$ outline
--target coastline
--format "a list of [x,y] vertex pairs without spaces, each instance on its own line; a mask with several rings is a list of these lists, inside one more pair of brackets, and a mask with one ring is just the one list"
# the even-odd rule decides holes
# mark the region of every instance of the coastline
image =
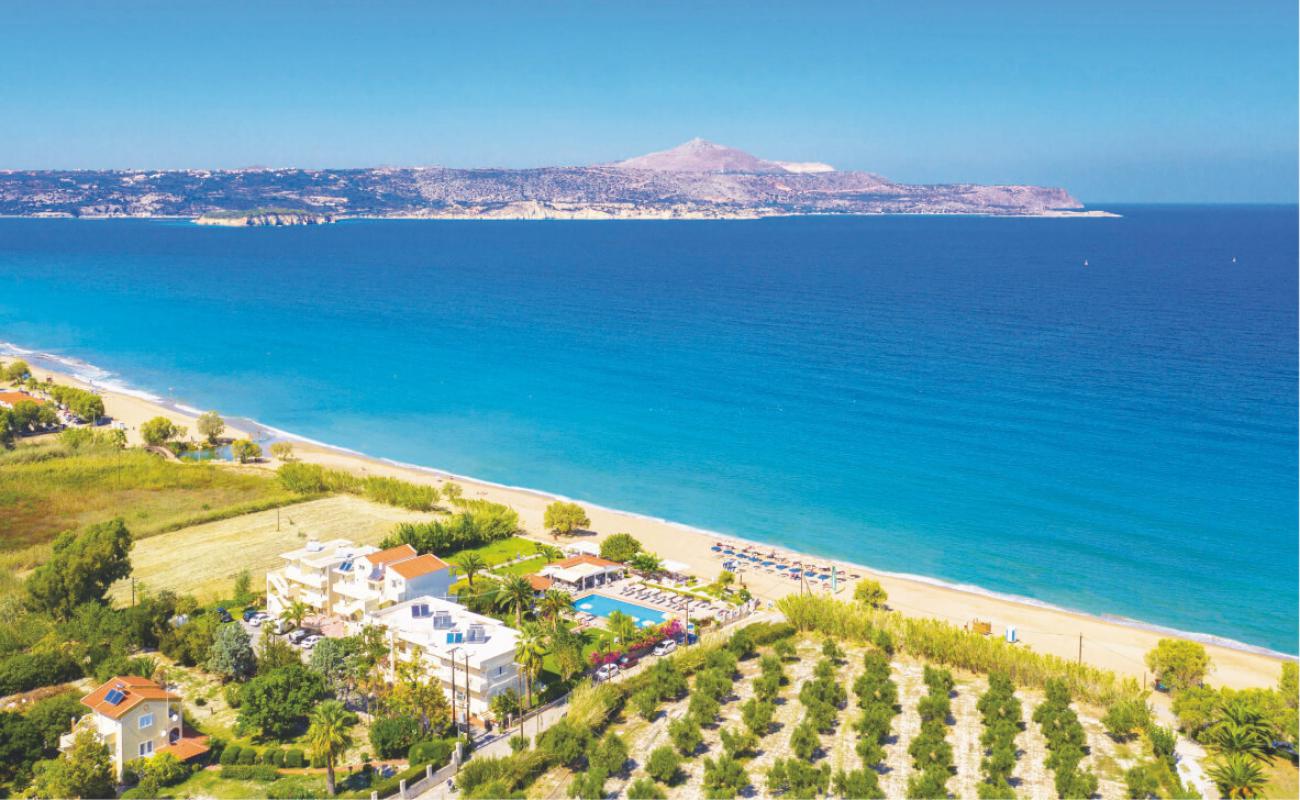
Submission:
[[[1003,594],[920,575],[888,572],[834,558],[803,555],[807,558],[880,581],[889,594],[889,605],[910,616],[937,618],[960,625],[976,619],[992,622],[994,635],[1002,635],[1007,625],[1015,625],[1020,642],[1036,650],[1073,660],[1081,653],[1084,661],[1142,681],[1147,678],[1142,656],[1163,636],[1175,636],[1204,642],[1215,664],[1210,682],[1236,688],[1275,685],[1283,660],[1295,660],[1294,656],[1208,634],[1181,631],[1137,620],[1095,614],[1058,607],[1037,599]],[[399,462],[319,442],[251,420],[225,414],[228,434],[235,436],[263,433],[293,442],[300,460],[366,474],[383,475],[436,485],[449,481],[461,484],[467,497],[477,497],[514,506],[530,536],[549,542],[541,523],[545,505],[556,499],[575,499],[537,490],[494,483],[425,466]],[[165,415],[192,429],[199,409],[131,387],[112,374],[81,360],[26,349],[0,340],[0,356],[26,358],[40,378],[50,374],[57,381],[93,388],[103,396],[108,414],[127,425],[130,441],[138,443],[138,425],[152,416]],[[718,540],[757,548],[793,553],[790,549],[644,515],[607,508],[576,498],[589,512],[593,534],[584,540],[597,541],[614,532],[629,532],[661,556],[690,563],[693,575],[712,580],[722,566],[709,547]],[[766,601],[799,591],[799,584],[776,575],[748,572],[741,577],[754,594]],[[851,584],[838,593],[840,599],[851,599]]]

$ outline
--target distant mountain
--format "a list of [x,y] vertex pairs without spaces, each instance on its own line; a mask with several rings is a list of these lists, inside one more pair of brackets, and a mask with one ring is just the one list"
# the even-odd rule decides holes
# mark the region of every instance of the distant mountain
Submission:
[[1083,206],[1064,189],[1017,185],[993,186],[971,184],[905,185],[871,173],[838,171],[822,163],[767,161],[733,148],[696,139],[674,148],[607,165],[529,169],[455,169],[439,168],[179,170],[0,171],[0,214],[26,216],[228,218],[246,216],[266,207],[325,218],[370,217],[405,218],[627,218],[752,218],[783,215],[942,214],[1059,215],[1079,213]]
[[756,174],[791,173],[815,173],[835,171],[830,165],[813,162],[801,163],[763,160],[737,149],[696,138],[669,150],[656,152],[618,162],[614,166],[618,168],[683,173],[733,173]]

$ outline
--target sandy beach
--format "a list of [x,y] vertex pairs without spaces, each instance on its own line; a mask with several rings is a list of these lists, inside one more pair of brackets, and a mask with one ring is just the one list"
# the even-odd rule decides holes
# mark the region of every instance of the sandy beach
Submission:
[[[1142,657],[1167,633],[1140,626],[943,585],[912,577],[878,573],[865,566],[835,562],[841,571],[877,579],[888,592],[890,606],[912,616],[939,618],[962,626],[975,619],[991,622],[994,635],[1002,635],[1009,624],[1015,626],[1022,646],[1069,659],[1081,658],[1089,663],[1150,683]],[[452,480],[462,486],[466,497],[480,497],[516,508],[531,537],[551,541],[542,524],[544,509],[555,496],[397,464],[307,442],[295,441],[295,452],[302,460],[371,475],[384,475],[436,485]],[[709,547],[727,537],[665,521],[582,503],[590,515],[592,531],[584,540],[597,542],[613,533],[628,532],[661,557],[690,564],[690,573],[711,581],[721,569],[721,560]],[[1274,686],[1280,674],[1282,658],[1265,653],[1207,642],[1214,667],[1209,679],[1212,683],[1237,688]],[[140,444],[139,425],[155,416],[164,415],[187,427],[193,437],[195,416],[143,398],[93,385],[103,397],[107,413],[127,427],[129,442]],[[764,572],[745,572],[741,578],[754,594],[767,602],[801,589],[798,581]],[[31,365],[38,378],[50,375],[58,382],[86,386],[69,375]],[[250,432],[228,423],[227,436],[244,436]],[[853,586],[847,581],[837,596],[850,600]],[[832,561],[818,557],[801,558],[824,566]],[[767,553],[775,548],[757,543],[744,543]],[[271,469],[278,465],[269,461],[260,468]]]

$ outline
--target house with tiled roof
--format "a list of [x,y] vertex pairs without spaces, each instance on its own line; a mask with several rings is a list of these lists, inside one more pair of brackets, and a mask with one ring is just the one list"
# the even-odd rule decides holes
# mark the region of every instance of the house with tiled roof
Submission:
[[149,679],[136,676],[117,676],[104,683],[80,700],[91,711],[77,720],[71,732],[60,737],[60,750],[69,748],[80,731],[89,730],[109,747],[119,779],[126,763],[139,758],[148,758],[161,753],[169,753],[184,761],[203,755],[208,751],[207,738],[184,725],[182,697]]
[[344,539],[324,544],[309,542],[307,547],[281,555],[288,563],[284,568],[268,573],[268,612],[275,616],[296,600],[303,602],[315,613],[357,621],[378,610],[421,595],[447,598],[454,578],[447,563],[431,554],[420,555],[409,543],[382,550],[369,546],[358,546]]

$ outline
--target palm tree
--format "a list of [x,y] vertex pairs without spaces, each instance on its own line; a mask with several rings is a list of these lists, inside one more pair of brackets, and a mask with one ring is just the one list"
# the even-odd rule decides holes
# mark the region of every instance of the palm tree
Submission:
[[624,647],[636,637],[638,630],[636,620],[629,615],[619,611],[613,611],[608,615],[606,626],[609,631]]
[[516,628],[521,628],[523,614],[533,606],[534,600],[533,588],[527,579],[518,575],[512,575],[507,577],[499,583],[495,591],[495,600],[497,607],[503,610],[513,610],[515,616]]
[[547,637],[540,627],[534,623],[530,623],[521,627],[516,647],[515,658],[517,664],[524,674],[527,693],[527,706],[532,707],[532,699],[531,695],[533,682],[540,673],[545,655],[549,652]]
[[305,740],[314,757],[326,761],[326,786],[329,794],[334,795],[336,790],[335,781],[335,766],[337,761],[353,744],[352,736],[348,729],[348,714],[343,704],[335,700],[322,702],[311,717]]
[[553,625],[573,611],[573,598],[568,592],[553,588],[545,591],[538,604],[537,608],[542,617],[550,621]]
[[1254,759],[1235,753],[1229,753],[1211,767],[1208,771],[1208,775],[1216,784],[1225,798],[1259,798],[1266,783],[1264,773]]
[[487,569],[488,565],[484,558],[478,553],[470,552],[466,552],[454,563],[467,578],[469,588],[473,589],[473,581],[476,574]]
[[300,627],[303,619],[307,616],[311,609],[305,602],[295,600],[282,610],[279,619],[289,623],[294,627]]
[[539,542],[535,544],[536,552],[544,557],[548,563],[563,559],[563,551],[558,548],[548,544]]
[[1234,700],[1222,704],[1219,708],[1221,719],[1210,731],[1210,741],[1223,752],[1230,754],[1237,754],[1259,759],[1264,757],[1272,740],[1272,731],[1257,710],[1243,702]]

